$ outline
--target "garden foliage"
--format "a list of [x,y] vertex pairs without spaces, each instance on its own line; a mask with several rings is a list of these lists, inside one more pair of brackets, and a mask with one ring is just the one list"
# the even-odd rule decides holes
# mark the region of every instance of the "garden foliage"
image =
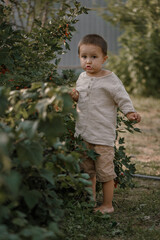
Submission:
[[140,1],[133,0],[129,0],[125,1],[121,0],[106,0],[107,6],[107,11],[104,11],[102,14],[105,19],[115,25],[117,25],[122,29],[122,33],[120,37],[120,49],[119,54],[111,57],[110,62],[110,66],[120,77],[123,81],[125,85],[131,92],[143,94],[147,96],[153,96],[160,97],[160,70],[159,72],[160,64],[160,0],[138,0]]
[[[69,88],[75,78],[74,74],[71,70],[65,71],[60,75],[57,71],[57,67],[59,62],[59,57],[64,51],[64,47],[69,48],[68,40],[71,39],[77,15],[88,11],[75,1],[71,1],[69,5],[67,1],[56,1],[59,7],[54,10],[54,14],[44,21],[42,25],[42,19],[35,18],[30,32],[25,29],[15,28],[10,18],[11,10],[10,6],[5,7],[5,2],[1,0],[0,7],[0,64],[1,68],[0,75],[0,186],[0,240],[18,240],[23,239],[30,240],[63,239],[64,235],[60,230],[60,224],[65,213],[64,209],[71,200],[78,199],[80,195],[86,196],[90,192],[88,175],[80,171],[79,162],[82,161],[84,152],[94,159],[97,157],[94,152],[87,150],[80,138],[75,140],[74,135],[74,127],[76,114],[74,105],[69,94]],[[118,147],[116,147],[116,169],[118,176],[117,180],[122,187],[130,184],[131,174],[134,173],[134,165],[130,163],[130,159],[126,156],[124,147],[122,147],[125,139],[119,139]],[[124,122],[126,127],[129,131],[136,130],[130,123],[119,117],[119,126]],[[12,3],[16,3],[16,1],[9,1]],[[18,1],[17,4],[24,2]]]

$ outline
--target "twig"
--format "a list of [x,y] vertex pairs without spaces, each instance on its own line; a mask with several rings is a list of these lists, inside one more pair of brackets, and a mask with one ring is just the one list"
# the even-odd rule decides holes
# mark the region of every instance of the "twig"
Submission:
[[18,139],[14,144],[16,145],[20,143],[21,142],[25,141],[27,138],[28,137],[23,137],[25,138]]

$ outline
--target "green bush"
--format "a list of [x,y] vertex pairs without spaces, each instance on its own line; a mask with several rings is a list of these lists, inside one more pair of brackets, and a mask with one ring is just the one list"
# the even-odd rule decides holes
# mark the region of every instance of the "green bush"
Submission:
[[[35,21],[34,27],[30,33],[23,30],[14,30],[8,19],[11,9],[0,4],[1,17],[0,32],[0,63],[1,67],[0,84],[0,100],[1,104],[0,113],[0,200],[0,239],[35,239],[60,239],[63,237],[59,227],[62,218],[64,214],[64,193],[66,199],[70,197],[69,188],[76,189],[77,194],[90,184],[87,180],[88,176],[80,173],[79,166],[79,154],[75,151],[70,151],[65,143],[61,139],[67,132],[65,119],[67,114],[75,115],[75,109],[72,108],[73,103],[68,93],[69,89],[63,85],[64,80],[57,72],[57,65],[59,61],[57,55],[63,53],[63,44],[68,48],[67,40],[71,40],[71,34],[66,36],[66,25],[69,32],[74,30],[73,24],[76,22],[76,16],[86,10],[80,7],[80,3],[74,2],[74,6],[71,7],[65,3],[61,4],[61,9],[57,10],[57,18],[53,25],[50,20],[42,27],[39,20]],[[48,62],[54,58],[54,63]]]
[[160,96],[160,73],[159,69],[160,65],[160,54],[159,56],[160,48],[160,14],[159,1],[155,0],[148,1],[146,0],[139,0],[138,2],[135,0],[129,0],[125,1],[113,0],[114,1],[107,0],[107,11],[103,12],[103,16],[106,20],[111,22],[113,24],[117,25],[122,29],[122,33],[120,37],[120,47],[119,55],[111,57],[109,65],[120,77],[126,86],[129,91],[136,93],[158,97]]
[[[49,5],[51,9],[47,9],[52,13],[48,17],[48,22],[46,19],[45,26],[38,17],[34,19],[34,24],[32,27],[32,31],[27,32],[25,29],[21,30],[15,30],[8,20],[8,16],[13,14],[14,5],[18,8],[23,8],[19,14],[25,15],[24,14],[27,10],[27,6],[23,0],[19,1],[11,1],[12,5],[4,8],[2,4],[0,6],[1,19],[0,24],[0,61],[1,71],[0,85],[4,85],[16,89],[29,87],[32,82],[47,82],[53,82],[57,85],[60,81],[57,71],[57,67],[60,60],[60,56],[67,50],[69,49],[69,42],[72,37],[72,32],[75,31],[74,25],[77,21],[76,17],[83,12],[87,12],[86,8],[80,7],[79,3],[75,1],[69,1],[65,3],[67,1],[55,1],[51,4],[49,0],[41,1]],[[55,6],[57,2],[58,6]],[[17,28],[16,24],[14,28]]]

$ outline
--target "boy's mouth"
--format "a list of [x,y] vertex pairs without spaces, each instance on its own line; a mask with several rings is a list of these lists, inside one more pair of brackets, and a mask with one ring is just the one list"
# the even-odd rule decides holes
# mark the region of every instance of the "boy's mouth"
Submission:
[[86,66],[87,71],[88,70],[91,70],[93,68],[90,66]]

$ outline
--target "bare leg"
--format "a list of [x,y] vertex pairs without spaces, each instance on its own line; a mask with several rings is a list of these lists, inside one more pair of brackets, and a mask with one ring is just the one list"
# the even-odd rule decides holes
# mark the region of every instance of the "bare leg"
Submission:
[[110,180],[112,181],[102,183],[103,185],[103,202],[101,206],[97,208],[95,208],[95,211],[99,211],[104,214],[105,213],[109,213],[114,212],[114,209],[112,205],[113,196],[114,186],[114,180]]
[[92,182],[92,186],[90,187],[92,187],[93,195],[93,199],[96,203],[96,176],[92,177],[94,178],[88,179]]
[[114,189],[114,182],[112,179],[111,181],[103,183],[103,206],[106,206],[108,208],[112,208],[113,193]]

